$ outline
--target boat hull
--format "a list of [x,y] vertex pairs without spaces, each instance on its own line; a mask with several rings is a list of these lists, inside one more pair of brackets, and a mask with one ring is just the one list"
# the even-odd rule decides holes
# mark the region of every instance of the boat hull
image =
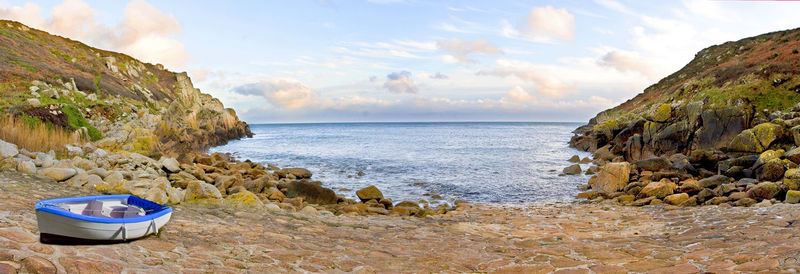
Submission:
[[135,240],[149,235],[154,234],[168,222],[171,217],[171,212],[148,221],[132,223],[100,223],[76,219],[47,212],[41,211],[37,211],[37,216],[39,229],[43,242],[63,240],[76,241],[80,239],[94,241],[107,241],[111,242]]
[[[41,242],[53,243],[102,243],[128,241],[138,239],[158,232],[171,219],[172,209],[131,195],[105,195],[103,196],[92,196],[63,198],[40,201],[36,203],[36,213]],[[131,212],[126,209],[133,209],[133,214],[126,215]],[[121,207],[122,211],[115,211]],[[111,205],[106,208],[102,205]],[[136,214],[139,209],[141,214]],[[113,209],[110,213],[107,209]],[[145,210],[150,212],[145,214]]]

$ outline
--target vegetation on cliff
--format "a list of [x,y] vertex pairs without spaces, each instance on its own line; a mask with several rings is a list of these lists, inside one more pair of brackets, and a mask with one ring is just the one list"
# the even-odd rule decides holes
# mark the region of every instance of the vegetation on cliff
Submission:
[[608,198],[624,204],[642,205],[667,202],[674,205],[721,204],[749,206],[758,202],[769,203],[782,201],[796,203],[800,187],[800,176],[796,176],[800,159],[800,92],[800,29],[770,33],[710,47],[699,52],[692,61],[679,71],[659,81],[634,98],[618,106],[600,113],[585,126],[576,129],[570,143],[575,148],[594,152],[594,163],[601,166],[585,187],[593,190],[580,194],[582,198]]
[[[155,156],[166,154],[178,155],[184,152],[206,149],[211,146],[223,144],[229,140],[252,135],[248,125],[238,119],[234,110],[225,108],[219,100],[194,88],[186,73],[175,73],[164,69],[162,65],[145,63],[123,54],[92,48],[82,43],[34,29],[13,21],[0,20],[0,60],[4,65],[0,66],[0,113],[11,114],[27,121],[39,121],[56,129],[73,132],[108,149],[129,151]],[[145,118],[147,123],[135,122]]]

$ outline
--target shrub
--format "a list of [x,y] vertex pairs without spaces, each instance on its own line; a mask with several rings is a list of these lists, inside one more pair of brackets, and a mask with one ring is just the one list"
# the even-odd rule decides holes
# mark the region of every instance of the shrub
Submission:
[[103,138],[101,133],[86,120],[81,112],[75,106],[71,105],[65,105],[62,107],[62,111],[67,117],[69,126],[76,129],[83,127],[87,128],[90,137],[92,141],[96,141]]
[[52,150],[63,156],[66,152],[65,145],[70,144],[80,143],[81,141],[79,136],[73,132],[55,127],[36,118],[27,116],[13,116],[7,115],[0,118],[0,139],[17,145],[30,151],[35,151],[46,152]]

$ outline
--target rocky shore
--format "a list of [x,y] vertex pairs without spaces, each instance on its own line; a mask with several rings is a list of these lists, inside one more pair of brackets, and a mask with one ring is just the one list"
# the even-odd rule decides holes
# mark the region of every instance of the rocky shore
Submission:
[[[793,69],[798,59],[791,56],[791,45],[796,42],[800,29],[770,33],[710,47],[699,52],[692,61],[679,71],[659,81],[634,98],[616,107],[602,112],[574,132],[569,146],[593,153],[593,166],[586,172],[593,175],[579,197],[592,200],[607,199],[621,204],[638,206],[665,203],[684,206],[710,205],[745,206],[800,202],[800,100],[797,96],[800,72]],[[564,172],[581,172],[573,168]]]
[[759,208],[725,207],[716,206],[685,208],[666,205],[639,207],[620,207],[607,202],[518,205],[460,204],[458,208],[445,214],[426,217],[352,216],[315,215],[302,212],[257,210],[223,203],[214,204],[193,202],[176,205],[172,220],[159,235],[130,243],[91,246],[47,245],[39,243],[33,204],[40,199],[91,194],[89,190],[13,172],[0,172],[0,273],[71,273],[82,272],[105,273],[198,273],[303,272],[358,273],[414,272],[579,273],[615,273],[636,272],[673,273],[777,271],[789,272],[800,270],[800,248],[795,244],[800,238],[800,214],[795,205],[782,204]]
[[0,170],[10,170],[105,194],[132,194],[158,203],[171,205],[189,202],[200,202],[214,204],[224,203],[257,210],[283,210],[291,212],[297,211],[312,214],[349,215],[369,215],[422,216],[445,213],[449,208],[445,205],[431,207],[408,201],[394,203],[391,199],[384,197],[380,190],[371,185],[356,192],[359,201],[348,199],[323,186],[321,181],[311,181],[312,173],[304,168],[279,168],[246,161],[238,161],[225,154],[216,153],[209,155],[198,153],[185,154],[183,164],[174,158],[166,157],[156,160],[137,153],[122,152],[114,153],[96,147],[91,141],[80,147],[68,145],[66,149],[71,158],[57,159],[55,153],[31,152],[0,140]]

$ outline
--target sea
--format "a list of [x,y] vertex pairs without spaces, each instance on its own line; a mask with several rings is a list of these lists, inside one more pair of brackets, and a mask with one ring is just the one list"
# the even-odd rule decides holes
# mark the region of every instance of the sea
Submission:
[[[581,123],[517,122],[422,122],[418,123],[311,123],[289,124],[255,124],[250,126],[255,137],[230,142],[226,145],[213,148],[209,151],[231,153],[237,158],[280,167],[305,167],[313,173],[313,179],[321,181],[323,186],[334,189],[338,193],[354,198],[356,190],[371,185],[378,187],[384,195],[396,202],[405,200],[414,201],[424,200],[433,205],[463,200],[474,202],[513,204],[524,203],[543,203],[574,200],[579,185],[588,183],[588,175],[561,176],[562,169],[571,164],[567,161],[573,154],[584,158],[590,154],[570,148],[568,143],[573,131]],[[582,164],[582,170],[590,165]]]

